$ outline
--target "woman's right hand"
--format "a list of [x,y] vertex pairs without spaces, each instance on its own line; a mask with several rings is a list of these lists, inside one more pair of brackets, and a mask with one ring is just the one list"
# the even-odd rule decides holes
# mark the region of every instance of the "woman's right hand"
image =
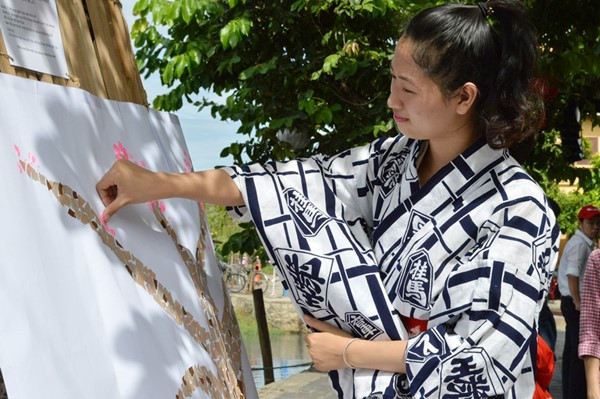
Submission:
[[103,203],[106,207],[102,215],[105,223],[119,210],[125,205],[132,204],[142,203],[158,199],[159,194],[160,178],[159,174],[148,170],[133,163],[127,160],[117,160],[96,185],[96,189]]

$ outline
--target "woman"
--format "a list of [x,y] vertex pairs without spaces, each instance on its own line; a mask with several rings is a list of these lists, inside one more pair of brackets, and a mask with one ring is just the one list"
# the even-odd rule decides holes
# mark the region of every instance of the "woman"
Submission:
[[328,157],[316,156],[306,160],[236,167],[187,175],[151,173],[126,162],[117,162],[97,184],[108,218],[124,205],[175,196],[232,206],[231,214],[253,221],[296,306],[314,332],[306,337],[308,348],[317,369],[330,371],[331,382],[339,397],[426,398],[449,397],[456,398],[493,397],[524,398],[533,396],[537,341],[536,324],[557,255],[558,229],[544,193],[511,156],[507,148],[521,145],[535,135],[543,115],[542,103],[532,84],[536,54],[535,33],[519,1],[490,1],[477,6],[447,5],[425,10],[412,19],[397,42],[391,66],[391,90],[388,102],[401,135]]
[[596,249],[590,255],[587,261],[587,265],[583,280],[583,285],[581,301],[580,328],[580,332],[578,352],[579,356],[584,362],[587,386],[587,399],[600,399],[600,249]]

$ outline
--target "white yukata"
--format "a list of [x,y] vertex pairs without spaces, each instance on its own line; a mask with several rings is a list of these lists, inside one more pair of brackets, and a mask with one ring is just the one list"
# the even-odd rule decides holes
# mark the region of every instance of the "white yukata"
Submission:
[[[367,340],[409,339],[406,355],[407,375],[361,369],[344,369],[330,372],[331,384],[341,398],[531,398],[535,388],[534,375],[537,341],[536,324],[558,253],[559,230],[541,189],[505,150],[493,150],[481,139],[434,175],[422,188],[418,181],[417,168],[427,143],[400,136],[376,141],[369,145],[349,150],[333,157],[317,156],[303,160],[226,168],[240,189],[247,206],[229,209],[239,219],[253,221],[269,255],[300,314],[309,314]],[[425,320],[426,329],[420,331],[413,319]]]

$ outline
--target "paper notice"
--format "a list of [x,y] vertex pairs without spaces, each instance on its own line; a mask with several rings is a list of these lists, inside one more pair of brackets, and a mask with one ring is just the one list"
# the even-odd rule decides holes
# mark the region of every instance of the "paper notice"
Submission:
[[68,70],[64,52],[55,0],[0,0],[0,27],[12,65],[65,78],[68,78]]

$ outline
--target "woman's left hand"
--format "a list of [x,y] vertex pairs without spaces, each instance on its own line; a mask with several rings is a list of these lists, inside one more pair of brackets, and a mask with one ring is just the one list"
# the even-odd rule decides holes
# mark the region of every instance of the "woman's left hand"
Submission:
[[309,333],[305,338],[309,354],[313,361],[315,368],[320,371],[327,371],[341,369],[347,367],[343,359],[343,353],[345,346],[352,337],[352,336],[344,331],[324,322],[309,316],[304,315],[304,322],[318,332]]

